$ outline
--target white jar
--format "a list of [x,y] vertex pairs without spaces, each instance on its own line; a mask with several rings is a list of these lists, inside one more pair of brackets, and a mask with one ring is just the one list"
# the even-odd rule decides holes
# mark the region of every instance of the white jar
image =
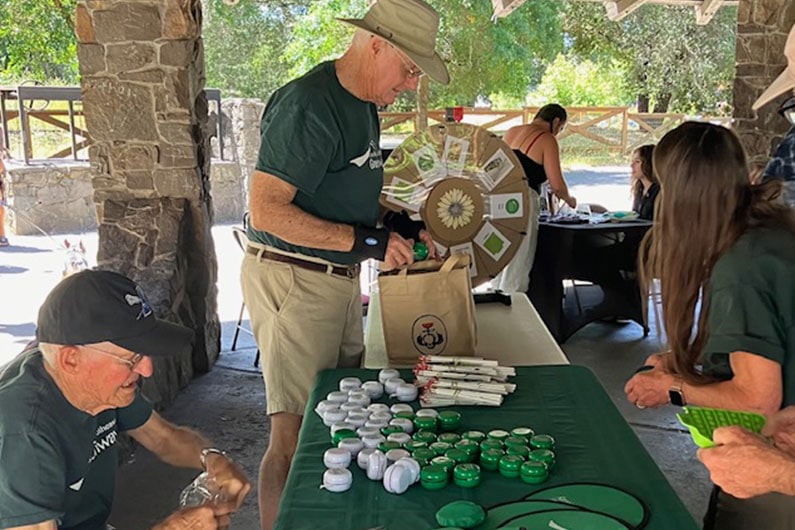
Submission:
[[355,405],[362,408],[365,408],[369,406],[371,402],[370,397],[366,394],[356,394],[348,397],[348,403]]
[[325,471],[323,477],[323,488],[331,492],[343,492],[349,490],[352,484],[352,474],[348,469],[340,468],[333,468]]
[[396,388],[394,394],[392,394],[392,397],[396,397],[399,401],[406,402],[413,401],[417,399],[418,395],[418,388],[412,384],[408,383],[400,383]]
[[357,463],[359,467],[363,470],[367,470],[369,455],[378,450],[374,448],[364,448],[358,453],[357,458]]
[[399,378],[400,376],[399,372],[394,369],[381,369],[378,376],[378,381],[383,384],[389,379],[394,378]]
[[350,402],[343,403],[339,405],[340,410],[342,410],[348,413],[356,411],[359,412],[366,410],[358,404]]
[[438,416],[438,411],[434,409],[430,408],[424,408],[417,410],[415,414],[416,417],[430,417],[437,418]]
[[323,412],[323,421],[326,426],[329,427],[336,423],[342,422],[347,418],[347,413],[338,409],[330,409]]
[[362,383],[360,379],[356,377],[344,377],[339,382],[339,387],[340,391],[348,392],[348,391],[360,388]]
[[393,415],[402,412],[409,412],[414,413],[412,406],[404,403],[399,403],[391,405],[390,411]]
[[397,461],[394,465],[406,467],[410,470],[412,479],[412,483],[417,483],[420,479],[421,467],[417,461],[413,458],[409,457],[405,457]]
[[367,436],[380,435],[380,428],[363,426],[357,429],[356,432],[359,438],[363,438]]
[[385,392],[390,396],[394,394],[396,390],[398,385],[405,383],[404,379],[398,378],[391,378],[384,383]]
[[370,480],[382,480],[387,466],[387,457],[382,451],[377,450],[370,454],[368,458],[367,475]]
[[356,430],[356,427],[352,424],[346,421],[342,421],[334,423],[330,427],[330,433],[332,437],[340,430],[344,429],[348,429],[354,431]]
[[370,414],[369,420],[379,422],[383,421],[387,423],[392,419],[392,415],[388,412],[375,412]]
[[329,401],[341,404],[348,401],[348,393],[341,391],[333,391],[328,394],[326,399]]
[[352,412],[347,415],[346,422],[352,425],[357,429],[364,426],[368,418],[365,414],[358,412]]
[[348,450],[339,448],[333,448],[325,451],[324,456],[324,464],[328,469],[339,468],[347,468],[351,462],[351,454]]
[[410,453],[404,449],[390,449],[386,454],[387,459],[389,464],[394,463],[403,458],[410,457]]
[[406,418],[394,418],[388,423],[391,425],[398,426],[402,428],[404,433],[411,435],[414,430],[414,425],[412,421]]
[[380,382],[376,381],[368,381],[363,383],[361,388],[367,392],[368,396],[372,399],[377,399],[383,396],[384,390],[383,386]]
[[381,443],[385,441],[385,437],[379,433],[375,435],[371,435],[363,437],[362,440],[366,448],[377,448]]
[[392,433],[387,436],[387,441],[396,442],[402,446],[410,441],[411,441],[411,436],[404,432],[399,433]]
[[378,429],[379,430],[384,427],[388,426],[388,421],[381,419],[383,420],[374,420],[371,418],[365,422],[365,427],[369,427]]
[[364,448],[363,442],[358,438],[347,438],[341,440],[338,444],[338,448],[343,449],[349,451],[352,457],[356,457],[360,451]]
[[399,494],[404,494],[413,483],[413,482],[410,470],[403,466],[392,465],[386,469],[383,479],[383,484],[385,489],[388,493]]
[[390,407],[383,403],[371,403],[366,409],[371,415],[378,412],[382,412],[389,413],[390,411]]
[[323,411],[334,408],[340,408],[340,404],[338,403],[327,400],[322,400],[315,406],[315,411],[322,419],[323,415]]

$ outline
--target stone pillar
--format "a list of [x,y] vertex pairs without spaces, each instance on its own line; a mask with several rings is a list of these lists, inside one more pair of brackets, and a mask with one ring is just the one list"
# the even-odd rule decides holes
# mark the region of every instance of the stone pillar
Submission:
[[207,125],[200,0],[79,0],[75,11],[83,104],[88,131],[94,142],[89,151],[100,241],[97,260],[99,267],[119,271],[142,284],[159,316],[188,326],[196,332],[192,355],[185,358],[155,359],[155,375],[145,382],[144,390],[155,402],[168,403],[196,372],[207,372],[220,353],[220,328],[216,307],[217,266],[211,233],[212,211],[209,185],[210,156]]
[[222,112],[219,118],[223,120],[224,148],[224,155],[226,159],[230,157],[239,163],[243,181],[246,204],[245,209],[248,210],[248,194],[250,178],[255,168],[261,142],[260,133],[260,125],[265,106],[263,102],[257,99],[230,98],[222,101]]
[[795,3],[791,0],[740,0],[738,11],[738,22],[736,52],[736,75],[734,87],[734,126],[748,152],[752,163],[763,166],[790,126],[777,113],[778,107],[777,102],[772,102],[756,112],[751,109],[753,103],[786,66],[786,60],[783,54],[784,45],[789,32],[795,22]]

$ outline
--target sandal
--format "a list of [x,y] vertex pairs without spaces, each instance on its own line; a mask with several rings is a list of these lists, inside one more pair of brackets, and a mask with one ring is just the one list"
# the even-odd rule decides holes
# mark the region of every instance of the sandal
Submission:
[[0,247],[5,247],[10,245],[10,244],[7,238],[5,237],[0,237]]

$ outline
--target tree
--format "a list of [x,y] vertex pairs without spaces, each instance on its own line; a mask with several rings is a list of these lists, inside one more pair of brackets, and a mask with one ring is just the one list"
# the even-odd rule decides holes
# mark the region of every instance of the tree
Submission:
[[720,112],[730,108],[734,73],[734,53],[736,29],[736,8],[722,7],[711,22],[704,26],[697,26],[692,8],[656,5],[644,5],[619,23],[607,20],[602,5],[585,2],[569,2],[562,25],[571,39],[573,54],[599,62],[607,60],[620,62],[629,75],[627,82],[637,95],[639,110],[646,111],[650,103],[656,112],[674,111],[687,112]]
[[542,80],[534,93],[530,96],[531,104],[539,106],[554,101],[564,106],[618,106],[625,105],[633,98],[626,84],[626,73],[619,63],[605,61],[596,64],[590,60],[560,55],[547,67]]
[[33,80],[45,82],[55,80],[76,84],[78,77],[77,44],[74,32],[73,14],[78,0],[2,0],[0,11],[0,77],[16,80]]

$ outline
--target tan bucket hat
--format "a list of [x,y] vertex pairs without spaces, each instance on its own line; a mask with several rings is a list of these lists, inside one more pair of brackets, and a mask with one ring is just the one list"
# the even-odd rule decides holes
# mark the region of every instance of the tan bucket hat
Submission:
[[782,73],[763,93],[756,101],[752,107],[755,111],[780,95],[795,88],[795,25],[790,32],[784,48],[784,54],[788,60],[788,64],[786,68]]
[[353,25],[388,41],[407,55],[422,71],[441,84],[448,84],[450,79],[446,66],[435,50],[439,21],[439,15],[432,7],[422,0],[376,0],[362,19],[337,19],[343,22]]

